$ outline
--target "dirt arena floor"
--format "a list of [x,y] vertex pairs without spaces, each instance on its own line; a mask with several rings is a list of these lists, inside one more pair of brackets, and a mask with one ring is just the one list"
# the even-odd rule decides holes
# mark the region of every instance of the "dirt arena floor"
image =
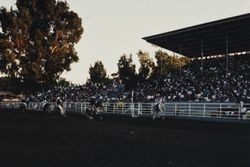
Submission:
[[216,123],[167,119],[163,120],[142,119],[122,118],[112,117],[106,118],[102,121],[85,120],[81,115],[68,116],[64,118],[54,115],[50,115],[30,112],[30,113],[0,111],[0,160],[1,166],[12,167],[85,167],[156,167],[160,166],[165,167],[242,167],[250,166],[250,124],[228,123]]

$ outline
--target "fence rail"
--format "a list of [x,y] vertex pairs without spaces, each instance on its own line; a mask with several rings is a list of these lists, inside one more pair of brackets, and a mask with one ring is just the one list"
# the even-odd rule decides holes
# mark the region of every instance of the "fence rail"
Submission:
[[[121,102],[117,103],[103,103],[102,107],[97,108],[105,114],[110,114],[131,115],[132,117],[147,116],[153,116],[154,114],[158,117],[190,117],[224,119],[241,119],[245,120],[250,119],[250,104],[246,104],[242,107],[237,103],[163,103],[161,106],[163,112],[156,113],[155,110],[155,103],[124,103]],[[63,107],[67,113],[76,113],[83,114],[89,106],[89,102],[64,102]],[[25,104],[22,102],[0,102],[0,108],[15,109],[20,109]],[[43,111],[44,105],[47,103],[39,102],[30,102],[24,107],[30,110],[39,111]],[[52,111],[55,109],[55,103],[50,102],[50,106],[49,110]]]

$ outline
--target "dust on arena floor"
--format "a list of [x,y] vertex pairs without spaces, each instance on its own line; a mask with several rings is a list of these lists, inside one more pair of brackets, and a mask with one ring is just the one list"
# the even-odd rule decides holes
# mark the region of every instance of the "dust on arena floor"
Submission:
[[79,115],[72,115],[64,118],[57,115],[48,115],[43,113],[25,112],[1,111],[0,114],[0,160],[1,166],[17,166],[56,167],[69,166],[76,167],[80,166],[95,167],[142,166],[147,167],[168,166],[185,167],[238,166],[249,166],[250,162],[249,158],[250,152],[250,125],[246,124],[193,121],[167,119],[163,120],[153,120],[148,118],[140,119],[117,117],[105,117],[102,121],[92,120],[88,120]]

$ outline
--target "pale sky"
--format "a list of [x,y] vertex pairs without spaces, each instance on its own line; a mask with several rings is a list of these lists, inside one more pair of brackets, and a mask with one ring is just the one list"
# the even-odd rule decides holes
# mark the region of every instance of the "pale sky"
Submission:
[[[142,37],[149,36],[174,30],[207,22],[243,14],[250,13],[250,0],[104,0],[67,0],[71,10],[75,11],[82,19],[84,30],[82,38],[76,47],[80,61],[71,65],[72,69],[71,71],[63,74],[62,76],[74,83],[80,84],[84,83],[89,76],[88,70],[91,64],[93,65],[96,60],[101,60],[106,68],[108,75],[117,71],[117,63],[120,57],[123,53],[132,54],[134,62],[138,65],[136,53],[137,53],[139,49],[149,52],[151,57],[153,57],[155,51],[159,49],[153,46],[142,39]],[[15,4],[16,0],[1,0],[0,5],[9,8]]]

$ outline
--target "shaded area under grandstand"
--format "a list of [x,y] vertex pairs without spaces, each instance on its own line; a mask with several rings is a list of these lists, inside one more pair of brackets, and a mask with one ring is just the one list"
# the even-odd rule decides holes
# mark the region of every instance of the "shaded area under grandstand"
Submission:
[[119,166],[175,166],[179,167],[196,166],[249,166],[249,160],[250,148],[249,144],[250,138],[250,128],[249,124],[209,123],[196,121],[174,120],[154,121],[151,119],[105,118],[104,121],[91,121],[79,116],[72,116],[64,118],[60,117],[36,113],[8,112],[0,111],[0,129],[1,133],[0,144],[0,161],[3,166],[60,166],[100,166],[104,167]]

